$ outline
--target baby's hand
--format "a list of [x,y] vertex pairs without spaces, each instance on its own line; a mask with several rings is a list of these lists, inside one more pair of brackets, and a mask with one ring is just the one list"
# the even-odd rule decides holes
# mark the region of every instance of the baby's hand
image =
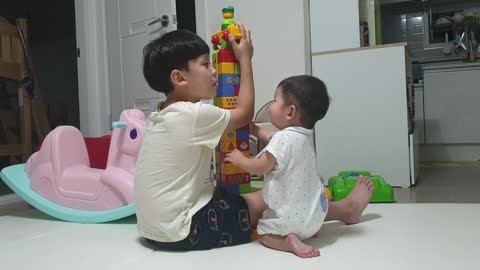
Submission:
[[255,123],[251,122],[249,125],[249,130],[251,134],[258,138],[258,134],[259,128]]
[[240,63],[245,60],[251,60],[253,56],[253,51],[254,51],[252,42],[251,37],[251,33],[249,29],[242,24],[238,23],[238,25],[241,31],[242,37],[239,43],[237,44],[233,36],[234,35],[229,34],[228,38],[232,48],[236,57]]
[[238,166],[239,162],[244,158],[247,158],[243,155],[244,154],[237,149],[234,149],[231,153],[227,153],[226,156],[224,160],[226,162],[230,162],[236,166]]

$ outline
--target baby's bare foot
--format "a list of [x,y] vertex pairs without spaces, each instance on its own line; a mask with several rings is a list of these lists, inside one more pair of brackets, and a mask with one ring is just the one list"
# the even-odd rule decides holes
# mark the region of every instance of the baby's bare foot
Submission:
[[305,244],[299,239],[297,235],[293,234],[289,234],[285,240],[291,252],[298,256],[302,258],[307,258],[316,257],[320,255],[320,251],[319,250]]
[[347,209],[349,209],[348,214],[344,221],[347,224],[355,224],[360,222],[361,215],[367,206],[373,194],[374,189],[372,183],[368,177],[364,176],[359,176],[356,184],[354,188],[350,194],[345,198],[345,203],[347,203]]

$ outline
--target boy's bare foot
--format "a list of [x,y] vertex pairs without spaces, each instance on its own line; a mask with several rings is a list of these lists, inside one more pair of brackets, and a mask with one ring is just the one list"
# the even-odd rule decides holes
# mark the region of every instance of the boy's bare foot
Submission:
[[354,224],[359,223],[362,213],[369,203],[374,191],[373,185],[369,178],[365,176],[359,176],[356,184],[354,188],[350,194],[344,199],[344,203],[347,203],[348,214],[343,221],[347,224]]
[[285,240],[290,251],[296,255],[302,258],[309,258],[316,257],[320,255],[320,251],[319,250],[305,244],[299,239],[297,235],[293,234],[289,234],[286,238]]

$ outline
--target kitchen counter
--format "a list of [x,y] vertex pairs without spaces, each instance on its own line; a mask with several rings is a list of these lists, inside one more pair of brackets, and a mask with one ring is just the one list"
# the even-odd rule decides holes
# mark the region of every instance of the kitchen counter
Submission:
[[423,65],[423,70],[435,70],[444,69],[461,68],[480,67],[480,61],[476,61],[478,62],[468,62],[444,63],[438,63],[426,65]]
[[342,53],[349,52],[366,50],[377,49],[395,47],[405,47],[405,48],[409,55],[410,53],[407,47],[407,43],[405,42],[401,42],[403,43],[396,43],[373,46],[363,47],[344,49],[327,51],[319,52],[312,52],[312,56],[324,55],[331,54]]

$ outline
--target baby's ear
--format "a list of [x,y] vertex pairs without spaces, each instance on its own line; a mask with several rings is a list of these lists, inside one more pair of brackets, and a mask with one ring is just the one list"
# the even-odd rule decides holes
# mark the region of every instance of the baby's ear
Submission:
[[297,117],[295,116],[299,113],[297,108],[296,106],[292,104],[293,105],[289,105],[287,113],[287,116],[292,118]]
[[176,69],[173,69],[170,75],[170,79],[173,86],[182,86],[186,84],[186,81],[183,74],[180,70]]

